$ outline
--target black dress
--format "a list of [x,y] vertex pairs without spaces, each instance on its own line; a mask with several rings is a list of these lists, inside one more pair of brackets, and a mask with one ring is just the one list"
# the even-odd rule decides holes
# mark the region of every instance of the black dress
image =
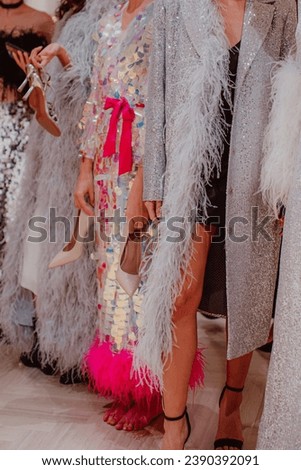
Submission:
[[[226,213],[226,198],[231,135],[233,116],[232,108],[223,97],[223,115],[226,122],[226,128],[223,155],[222,153],[220,173],[215,171],[207,188],[207,194],[211,204],[207,209],[208,218],[204,219],[203,214],[198,210],[197,222],[207,226],[215,226],[217,234],[213,236],[212,244],[208,256],[204,284],[202,301],[200,307],[201,310],[214,315],[225,316],[227,312],[226,275],[225,233]],[[234,102],[236,81],[240,48],[240,42],[229,50],[229,74],[231,85],[231,93],[232,105]]]

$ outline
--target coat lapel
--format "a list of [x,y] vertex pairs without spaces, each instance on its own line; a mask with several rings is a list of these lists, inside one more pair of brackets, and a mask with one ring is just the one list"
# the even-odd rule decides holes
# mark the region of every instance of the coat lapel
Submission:
[[256,56],[263,44],[270,29],[274,15],[275,9],[275,0],[247,0],[247,4],[244,22],[243,39],[241,45],[236,88],[236,97],[238,96],[247,74]]
[[206,12],[208,17],[208,8],[216,9],[213,0],[182,0],[180,3],[180,7],[187,32],[193,45],[200,57],[203,53],[204,31],[205,28],[203,28],[204,24],[203,17]]
[[[271,26],[275,10],[275,0],[247,0],[246,12],[245,13],[243,37],[240,54],[237,82],[237,91],[236,95],[238,95],[250,67],[261,47],[266,37]],[[202,18],[204,14],[210,8],[216,8],[214,4],[214,0],[182,0],[180,3],[183,18],[187,32],[194,47],[201,57],[203,51],[202,47],[204,39],[202,26],[203,22]]]

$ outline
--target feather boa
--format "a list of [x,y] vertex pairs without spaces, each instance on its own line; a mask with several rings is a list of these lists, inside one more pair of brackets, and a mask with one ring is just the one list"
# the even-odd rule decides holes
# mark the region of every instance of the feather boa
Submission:
[[274,210],[276,218],[278,215],[279,204],[286,205],[291,184],[293,179],[296,166],[296,160],[300,138],[301,122],[301,106],[300,102],[301,90],[301,68],[300,63],[295,58],[291,57],[284,62],[274,76],[273,81],[272,95],[273,103],[270,119],[270,121],[264,143],[264,158],[262,166],[261,181],[261,189],[264,199],[271,207]]
[[[190,217],[200,201],[205,213],[208,202],[205,188],[210,179],[213,168],[220,166],[220,156],[222,152],[224,128],[220,111],[222,89],[229,100],[230,94],[228,76],[228,46],[221,17],[211,0],[201,0],[199,8],[203,8],[203,37],[201,58],[191,62],[185,72],[185,98],[176,110],[172,119],[172,133],[174,138],[167,142],[167,158],[171,160],[168,165],[163,214],[166,221],[174,217],[182,218],[181,226],[185,234],[185,239],[178,242],[169,242],[175,235],[164,221],[159,224],[159,238],[150,263],[146,263],[147,270],[144,274],[147,280],[143,289],[144,298],[143,302],[144,320],[134,358],[134,366],[143,380],[149,381],[148,370],[153,373],[149,384],[162,391],[163,385],[163,366],[162,357],[167,359],[171,354],[176,333],[172,320],[172,314],[175,301],[183,285],[182,272],[187,273],[192,253],[191,235],[194,224]],[[167,123],[167,127],[171,127],[171,123]]]
[[[132,369],[133,361],[132,351],[127,348],[116,353],[112,351],[112,346],[109,341],[101,341],[97,336],[86,356],[85,362],[90,384],[94,391],[98,392],[103,397],[120,401],[126,406],[130,405],[133,401],[142,405],[147,409],[154,405],[154,401],[161,402],[161,394],[149,387],[146,383],[139,380],[138,374],[134,373]],[[198,350],[194,363],[190,380],[190,387],[192,390],[202,385],[204,381],[204,368],[202,352]]]

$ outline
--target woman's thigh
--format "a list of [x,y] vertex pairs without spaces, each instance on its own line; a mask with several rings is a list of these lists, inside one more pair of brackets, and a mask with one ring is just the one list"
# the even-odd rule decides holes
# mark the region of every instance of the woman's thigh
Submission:
[[211,229],[200,224],[196,224],[196,229],[192,239],[192,253],[187,271],[186,273],[183,273],[184,281],[181,292],[175,303],[176,310],[183,308],[181,307],[191,305],[191,309],[197,308],[201,299],[208,255],[211,244],[212,237],[214,233],[214,228]]

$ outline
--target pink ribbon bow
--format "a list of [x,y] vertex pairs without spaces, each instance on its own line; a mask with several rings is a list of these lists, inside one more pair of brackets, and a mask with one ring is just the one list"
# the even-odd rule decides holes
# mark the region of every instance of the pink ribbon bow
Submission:
[[119,156],[119,169],[118,174],[121,175],[132,171],[133,160],[132,139],[132,128],[135,117],[135,113],[128,101],[124,98],[118,99],[107,97],[105,103],[104,108],[105,110],[112,109],[108,132],[104,146],[103,157],[109,157],[116,154],[117,131],[119,119],[122,116],[123,121],[120,141]]

